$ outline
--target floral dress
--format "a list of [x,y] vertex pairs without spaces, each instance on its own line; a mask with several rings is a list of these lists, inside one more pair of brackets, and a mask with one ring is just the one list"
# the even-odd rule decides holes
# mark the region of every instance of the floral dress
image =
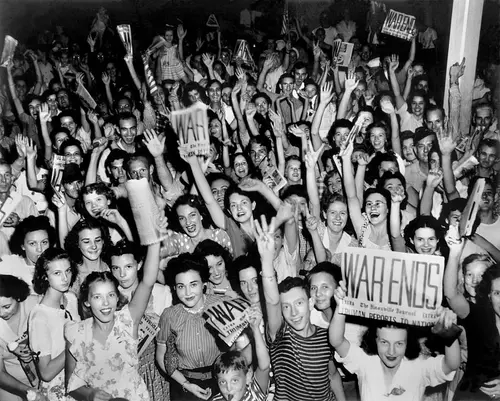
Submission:
[[160,70],[160,76],[162,80],[167,80],[167,79],[176,81],[182,79],[185,75],[184,69],[182,64],[178,57],[178,49],[177,45],[173,45],[169,47],[164,46],[159,55],[158,60],[158,67]]
[[[64,308],[56,309],[43,304],[37,304],[31,312],[28,323],[29,340],[31,351],[39,353],[40,357],[50,355],[52,360],[65,351],[64,330],[64,325],[73,320],[79,320],[77,300],[73,293],[69,292],[64,295],[66,307]],[[64,380],[65,374],[64,369],[49,382],[41,381],[41,390],[47,397],[49,401],[61,401],[72,400],[72,397],[66,397],[66,390]]]
[[76,366],[68,382],[68,393],[83,386],[88,386],[92,388],[98,388],[110,394],[115,398],[121,397],[131,401],[149,401],[150,397],[146,386],[138,371],[138,356],[137,352],[138,340],[133,337],[133,321],[127,305],[121,310],[115,313],[114,326],[104,345],[93,338],[93,317],[78,323],[71,322],[66,325],[64,335],[70,346],[69,351],[76,360]]

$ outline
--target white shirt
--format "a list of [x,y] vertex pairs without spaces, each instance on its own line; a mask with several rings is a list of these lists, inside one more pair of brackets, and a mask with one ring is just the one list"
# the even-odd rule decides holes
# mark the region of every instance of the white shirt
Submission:
[[368,355],[358,346],[351,343],[349,351],[345,358],[341,359],[347,369],[358,376],[358,380],[360,389],[361,401],[383,400],[408,401],[422,401],[426,386],[435,386],[453,379],[455,372],[452,372],[447,375],[442,371],[443,355],[437,357],[424,360],[421,359],[409,360],[404,357],[389,386],[385,386],[385,379],[382,366],[382,361],[378,355]]

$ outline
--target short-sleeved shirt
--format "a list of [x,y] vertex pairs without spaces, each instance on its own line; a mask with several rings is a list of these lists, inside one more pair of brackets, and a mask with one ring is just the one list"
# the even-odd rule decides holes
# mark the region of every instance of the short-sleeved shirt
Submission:
[[444,355],[424,360],[420,359],[410,360],[403,358],[400,365],[393,378],[390,386],[386,386],[382,362],[378,355],[368,355],[358,346],[354,344],[350,344],[349,350],[346,356],[341,359],[346,369],[358,376],[361,396],[361,401],[393,399],[400,401],[422,401],[426,386],[436,386],[440,384],[453,379],[455,372],[451,372],[447,376],[443,371],[442,367]]
[[306,338],[299,335],[284,321],[273,342],[268,336],[269,348],[276,386],[274,401],[289,400],[334,401],[334,396],[330,386],[328,365],[333,356],[328,337],[328,330],[314,326],[316,332],[311,336]]
[[[257,380],[252,380],[250,384],[247,387],[246,391],[240,401],[262,401],[266,400],[266,394],[262,390],[256,381]],[[218,393],[211,401],[226,401],[222,394]]]

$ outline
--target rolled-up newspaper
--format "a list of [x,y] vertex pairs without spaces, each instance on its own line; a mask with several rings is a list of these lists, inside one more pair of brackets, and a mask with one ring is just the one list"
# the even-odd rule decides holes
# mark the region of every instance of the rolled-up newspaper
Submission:
[[118,25],[117,27],[117,31],[121,39],[126,51],[128,55],[132,56],[133,54],[132,39],[131,27],[127,24],[122,24],[124,25]]
[[158,224],[161,213],[156,203],[148,182],[145,177],[139,180],[128,180],[125,185],[128,192],[128,196],[140,239],[141,245],[149,245],[157,243],[166,238],[167,234],[167,230],[161,230]]
[[17,47],[18,41],[12,37],[8,35],[6,35],[4,41],[4,45],[0,62],[1,67],[7,67],[9,60],[13,58],[16,47]]

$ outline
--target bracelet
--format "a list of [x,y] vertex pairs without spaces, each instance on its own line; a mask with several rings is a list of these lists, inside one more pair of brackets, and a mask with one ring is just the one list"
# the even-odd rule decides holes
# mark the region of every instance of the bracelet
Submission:
[[274,280],[275,278],[275,276],[265,276],[264,277],[263,272],[260,272],[261,277],[264,279],[269,279]]
[[190,384],[188,380],[185,380],[181,385],[182,388],[184,392],[187,392],[187,389],[185,387],[186,384]]

